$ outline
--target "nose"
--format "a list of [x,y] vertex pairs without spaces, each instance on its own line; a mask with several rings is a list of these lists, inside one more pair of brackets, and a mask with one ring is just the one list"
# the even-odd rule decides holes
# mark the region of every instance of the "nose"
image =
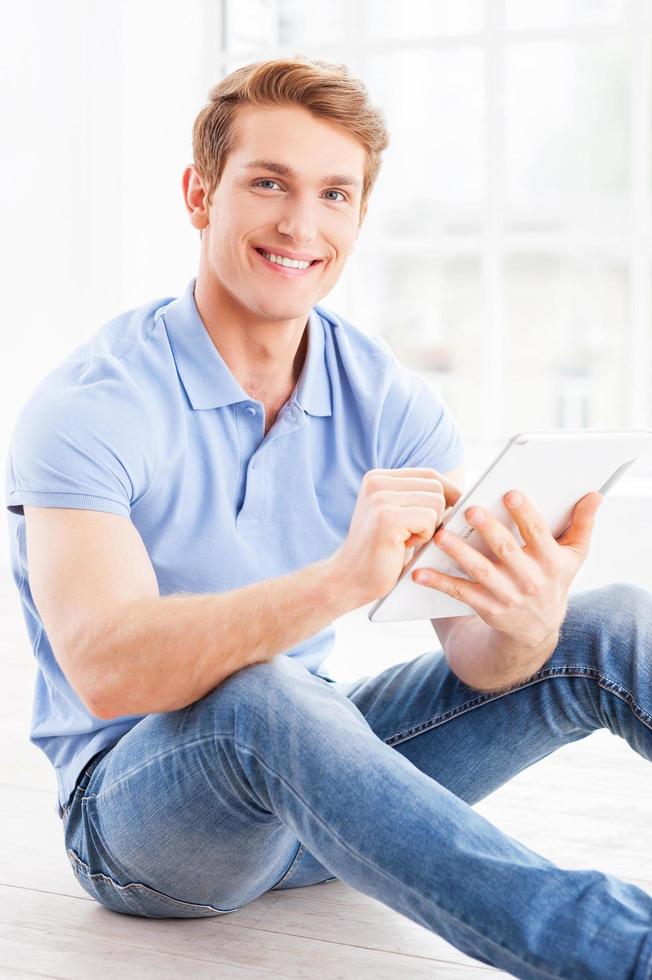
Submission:
[[282,214],[277,223],[277,229],[280,234],[290,237],[297,243],[311,241],[317,236],[317,224],[314,204],[299,196],[294,197],[288,196],[283,207]]

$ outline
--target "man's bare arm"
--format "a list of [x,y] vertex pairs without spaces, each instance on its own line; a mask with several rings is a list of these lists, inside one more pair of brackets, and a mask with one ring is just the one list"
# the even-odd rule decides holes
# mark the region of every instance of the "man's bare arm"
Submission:
[[56,658],[70,684],[92,713],[101,718],[169,711],[187,705],[204,696],[233,672],[252,663],[267,660],[299,643],[354,607],[356,599],[342,587],[333,566],[327,559],[290,574],[219,594],[176,594],[160,597],[156,576],[143,541],[130,519],[114,514],[84,510],[25,506],[30,587]]
[[370,470],[364,477],[347,537],[341,547],[331,556],[288,575],[218,594],[178,594],[160,597],[154,570],[137,528],[125,517],[101,512],[25,506],[30,587],[56,657],[70,684],[93,713],[102,718],[170,711],[199,700],[232,673],[252,663],[266,661],[300,643],[342,615],[386,593],[395,583],[404,564],[406,548],[431,538],[445,507],[460,492],[431,468],[406,468],[399,470]]
[[176,710],[201,699],[234,672],[253,663],[268,661],[311,636],[354,607],[339,587],[335,572],[328,559],[305,567],[293,573],[220,594],[174,595],[137,601],[105,620],[87,651],[106,672],[103,682],[98,681],[98,689],[105,692],[94,710],[102,718]]
[[559,640],[560,630],[556,630],[536,646],[528,647],[520,641],[494,630],[476,614],[459,618],[459,627],[449,634],[444,650],[447,661],[453,673],[468,686],[479,691],[503,691],[521,683],[541,669],[554,651]]

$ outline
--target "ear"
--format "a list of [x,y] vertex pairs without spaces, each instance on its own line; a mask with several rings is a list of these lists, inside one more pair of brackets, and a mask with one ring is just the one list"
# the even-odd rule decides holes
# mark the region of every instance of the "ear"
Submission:
[[208,207],[206,199],[206,195],[202,181],[195,165],[190,165],[184,171],[182,181],[184,200],[193,227],[200,230],[208,226]]

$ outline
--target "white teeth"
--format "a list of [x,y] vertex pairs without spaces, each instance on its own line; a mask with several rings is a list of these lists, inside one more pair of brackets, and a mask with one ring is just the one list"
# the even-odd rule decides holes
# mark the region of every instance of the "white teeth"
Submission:
[[290,268],[305,269],[310,266],[311,262],[309,261],[294,260],[290,259],[270,253],[261,250],[263,255],[269,260],[276,263]]

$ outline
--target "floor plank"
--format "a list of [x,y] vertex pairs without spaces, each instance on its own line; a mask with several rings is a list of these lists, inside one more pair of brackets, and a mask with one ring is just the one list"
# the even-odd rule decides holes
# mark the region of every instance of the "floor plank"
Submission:
[[[10,584],[0,582],[0,629],[7,646],[0,663],[0,688],[4,693],[0,723],[0,832],[9,845],[0,849],[0,977],[121,977],[244,977],[356,977],[380,980],[438,977],[465,980],[487,975],[507,976],[469,958],[442,939],[341,882],[266,894],[234,914],[199,920],[149,920],[113,913],[99,906],[81,888],[72,874],[63,846],[62,827],[54,812],[56,785],[51,765],[28,740],[34,669],[24,627]],[[609,732],[600,731],[553,754],[520,774],[474,808],[510,836],[565,868],[598,868],[652,892],[652,774],[649,763]],[[361,611],[341,624],[342,642],[331,662],[336,677],[361,676],[439,646],[430,623],[386,624],[379,633]]]
[[[328,980],[354,975],[364,980],[399,976],[408,980],[421,980],[435,976],[461,977],[460,968],[471,971],[470,975],[507,976],[467,958],[467,965],[416,953],[404,954],[341,941],[335,934],[327,940],[266,927],[264,915],[251,925],[235,924],[237,913],[208,919],[186,920],[157,920],[112,913],[92,901],[82,902],[62,896],[33,894],[0,887],[0,955],[5,966],[22,965],[20,950],[29,950],[30,969],[43,969],[55,974],[65,969],[65,977],[114,976],[135,970],[138,976],[188,974],[193,977],[314,977],[317,962],[319,977]],[[279,892],[277,901],[269,900],[266,907],[287,904]],[[327,909],[330,919],[336,921],[331,908]],[[339,889],[347,889],[340,883],[335,883]]]

